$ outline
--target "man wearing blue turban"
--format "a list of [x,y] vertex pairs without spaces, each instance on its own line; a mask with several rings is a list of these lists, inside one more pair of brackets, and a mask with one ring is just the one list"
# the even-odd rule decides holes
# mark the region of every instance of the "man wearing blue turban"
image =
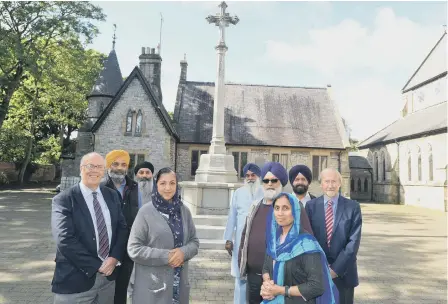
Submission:
[[[272,204],[275,197],[282,192],[283,188],[288,182],[288,175],[286,170],[279,162],[268,162],[262,167],[261,174],[264,197],[255,203],[250,207],[246,221],[246,225],[243,231],[239,251],[239,264],[241,277],[247,277],[247,304],[258,304],[263,300],[260,294],[262,283],[262,277],[261,277],[266,249],[266,221],[268,216],[272,211]],[[300,218],[302,227],[307,231],[302,221],[302,215]],[[306,216],[305,212],[302,212],[303,215]]]
[[263,196],[263,191],[260,184],[260,168],[256,165],[252,163],[249,163],[242,169],[245,177],[244,186],[236,190],[233,195],[228,217],[226,228],[224,234],[224,240],[226,240],[225,248],[232,257],[231,270],[231,275],[235,278],[234,303],[237,304],[246,304],[246,279],[241,279],[238,264],[238,251],[240,244],[241,236],[249,208],[253,202],[261,200]]

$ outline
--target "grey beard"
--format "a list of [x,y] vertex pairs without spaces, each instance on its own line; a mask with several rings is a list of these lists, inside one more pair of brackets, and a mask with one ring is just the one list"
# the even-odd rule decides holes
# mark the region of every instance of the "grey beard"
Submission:
[[254,181],[245,181],[245,185],[249,191],[253,197],[256,191],[260,185],[258,181],[258,180]]
[[118,174],[110,171],[109,174],[110,179],[112,180],[114,184],[120,184],[124,181],[126,174]]
[[142,197],[145,201],[143,203],[150,199],[152,192],[153,188],[153,184],[152,180],[139,180],[138,183],[139,190],[141,191]]
[[277,187],[279,188],[273,189],[264,189],[264,198],[267,200],[273,200],[275,196],[276,196],[281,193],[282,189],[282,186]]

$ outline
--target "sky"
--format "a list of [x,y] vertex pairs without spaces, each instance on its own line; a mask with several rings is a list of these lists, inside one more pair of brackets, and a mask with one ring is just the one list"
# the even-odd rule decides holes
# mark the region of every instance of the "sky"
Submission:
[[[363,140],[399,118],[403,104],[400,91],[443,33],[443,25],[447,24],[447,2],[240,2],[228,1],[227,12],[240,18],[239,23],[226,29],[226,42],[228,49],[226,56],[225,82],[308,87],[321,87],[332,86],[332,94],[342,116],[349,124],[352,138]],[[161,20],[159,14],[163,15],[161,56],[162,60],[162,84],[163,104],[169,112],[174,108],[180,72],[180,62],[186,54],[188,64],[187,81],[215,81],[217,64],[215,47],[219,38],[219,29],[205,20],[208,15],[214,15],[219,12],[219,2],[92,2],[102,8],[107,16],[106,22],[98,23],[100,33],[89,47],[108,54],[112,47],[113,24],[117,25],[115,48],[123,76],[127,77],[137,64],[142,46],[156,48],[159,42]]]

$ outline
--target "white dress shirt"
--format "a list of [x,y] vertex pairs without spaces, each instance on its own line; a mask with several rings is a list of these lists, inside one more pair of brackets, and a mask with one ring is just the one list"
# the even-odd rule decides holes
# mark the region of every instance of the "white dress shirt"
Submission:
[[[83,196],[87,204],[93,222],[95,233],[96,238],[97,250],[99,250],[99,241],[97,223],[93,202],[93,191],[81,182],[79,184]],[[100,204],[106,226],[108,236],[109,244],[109,249],[111,245],[112,232],[110,212],[102,194],[99,187],[94,191],[97,192],[97,198]],[[98,254],[99,258],[104,261],[104,259]]]
[[302,200],[301,200],[297,197],[297,193],[296,195],[293,191],[292,194],[295,195],[298,200],[302,202],[303,206],[305,207],[307,202],[311,200],[311,198],[309,194],[309,193],[308,191]]

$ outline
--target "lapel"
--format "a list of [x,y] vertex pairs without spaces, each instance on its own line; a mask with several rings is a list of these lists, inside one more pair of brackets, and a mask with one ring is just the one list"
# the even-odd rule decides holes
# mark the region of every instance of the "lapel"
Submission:
[[79,184],[77,184],[73,191],[74,191],[74,198],[77,204],[84,215],[84,219],[86,220],[93,235],[95,235],[95,231],[93,222],[91,214],[89,210],[86,202],[81,191]]
[[337,208],[336,213],[335,220],[333,228],[333,233],[335,232],[338,224],[344,212],[345,208],[345,198],[340,195],[338,199]]
[[320,196],[322,197],[319,197],[316,203],[317,213],[319,216],[318,218],[319,222],[317,226],[319,227],[323,227],[324,228],[320,230],[321,235],[319,239],[324,240],[325,247],[327,250],[328,253],[328,247],[326,244],[327,235],[326,228],[325,215],[324,196]]
[[111,220],[111,226],[112,234],[112,238],[114,234],[114,229],[116,221],[116,217],[118,216],[116,213],[116,208],[114,208],[113,199],[113,197],[111,196],[109,191],[107,191],[106,186],[102,186],[101,184],[100,189],[107,206],[108,207]]

